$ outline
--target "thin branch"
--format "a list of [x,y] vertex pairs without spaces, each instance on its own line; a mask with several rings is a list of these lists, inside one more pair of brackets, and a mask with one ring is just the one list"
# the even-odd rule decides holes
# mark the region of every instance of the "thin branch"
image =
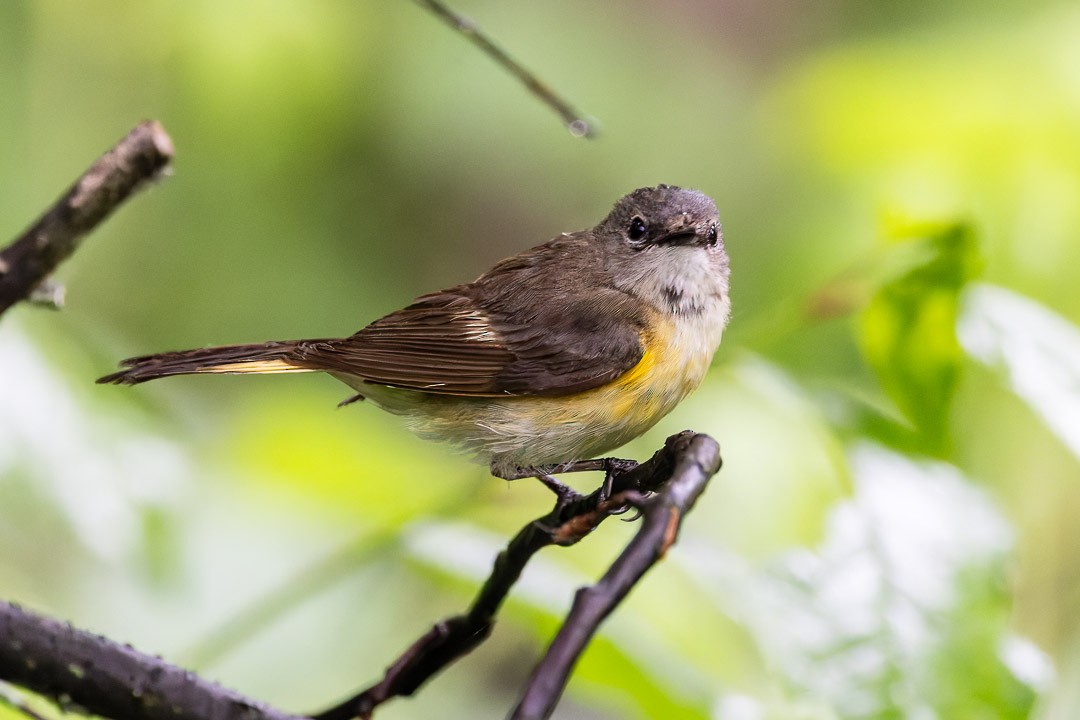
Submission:
[[[571,546],[585,537],[609,516],[621,512],[630,501],[640,506],[647,520],[638,535],[611,571],[618,571],[617,581],[606,578],[598,585],[600,598],[585,605],[592,615],[571,614],[573,643],[557,638],[550,651],[558,656],[541,664],[543,688],[525,691],[533,708],[541,697],[553,709],[566,682],[558,676],[577,658],[576,642],[587,642],[598,625],[642,574],[659,558],[674,539],[680,513],[688,511],[709,478],[719,470],[719,448],[713,439],[687,431],[668,438],[665,444],[649,461],[613,476],[610,497],[604,498],[599,490],[557,507],[550,513],[524,526],[496,559],[492,572],[467,613],[441,621],[411,645],[387,670],[382,680],[346,701],[312,716],[317,720],[347,720],[371,717],[376,707],[394,697],[411,695],[435,674],[479,645],[491,632],[496,613],[533,554],[550,545]],[[656,538],[657,522],[671,523],[662,527],[668,531]],[[652,500],[644,501],[645,493],[658,493]]]
[[596,585],[577,591],[571,610],[545,655],[531,675],[521,700],[510,716],[511,720],[539,720],[550,717],[565,687],[572,668],[599,626],[650,568],[661,559],[676,539],[683,517],[691,509],[713,475],[719,470],[721,461],[718,444],[709,436],[699,435],[689,439],[679,457],[670,481],[659,493],[650,497],[629,497],[630,503],[639,509],[643,517],[639,532]]
[[83,236],[91,231],[134,192],[162,174],[167,168],[173,156],[172,141],[157,121],[145,121],[136,127],[114,147],[97,160],[56,203],[13,243],[0,252],[0,314],[16,303],[26,298],[47,279],[60,263],[74,252]]
[[12,604],[0,602],[0,678],[60,702],[66,707],[76,706],[93,715],[144,720],[298,720],[291,716],[219,686],[157,658],[142,654],[129,647],[32,613]]
[[558,114],[571,134],[577,137],[594,137],[595,130],[587,119],[564,99],[532,73],[511,57],[480,30],[472,20],[456,13],[439,0],[416,0],[417,3],[431,12],[455,30],[462,34],[501,67],[516,77],[532,94]]

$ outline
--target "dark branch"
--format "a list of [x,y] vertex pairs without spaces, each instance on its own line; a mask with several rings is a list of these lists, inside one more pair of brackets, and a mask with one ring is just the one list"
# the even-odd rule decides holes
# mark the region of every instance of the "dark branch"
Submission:
[[[567,546],[580,541],[609,516],[621,512],[629,503],[639,506],[645,518],[640,532],[602,582],[590,591],[584,610],[579,609],[581,595],[575,602],[575,608],[567,622],[569,639],[557,638],[545,659],[534,675],[525,696],[531,707],[554,707],[562,693],[566,677],[577,655],[607,614],[673,541],[681,513],[688,511],[710,477],[719,470],[719,448],[713,439],[687,431],[668,438],[663,448],[644,464],[614,475],[608,499],[602,499],[601,490],[562,505],[524,527],[497,558],[492,571],[468,613],[438,623],[412,645],[387,670],[381,681],[346,701],[313,716],[317,720],[346,720],[370,717],[377,706],[394,697],[411,695],[435,674],[476,647],[490,634],[496,612],[534,553],[552,544]],[[647,492],[657,494],[646,499]]]
[[67,706],[75,706],[93,715],[144,720],[297,720],[291,716],[202,679],[187,671],[109,640],[29,612],[15,605],[0,602],[0,677],[9,682],[46,696]]
[[0,314],[16,303],[26,298],[43,283],[61,262],[74,252],[81,238],[92,230],[135,191],[161,174],[167,167],[173,155],[172,141],[157,121],[146,121],[137,126],[113,148],[96,161],[56,203],[13,243],[0,253]]
[[[644,517],[637,535],[596,586],[578,592],[568,618],[531,677],[513,718],[547,718],[560,697],[576,659],[607,616],[674,541],[682,520],[720,465],[719,448],[713,439],[687,431],[668,438],[664,447],[645,463],[613,473],[609,492],[578,496],[524,527],[497,558],[493,570],[467,613],[436,624],[396,660],[379,683],[350,699],[316,716],[320,720],[348,720],[355,717],[370,717],[376,707],[394,697],[412,694],[435,674],[479,645],[490,634],[496,613],[534,553],[550,545],[572,546],[593,531],[604,519],[633,505]],[[147,720],[296,720],[291,716],[229,691],[154,657],[0,601],[0,679],[28,689],[67,706],[74,706],[94,715]]]
[[427,9],[454,29],[462,34],[500,66],[513,75],[535,96],[558,114],[572,135],[576,137],[592,137],[595,133],[594,128],[581,114],[547,85],[511,57],[482,32],[473,21],[456,13],[439,0],[415,0],[423,7]]
[[570,612],[549,648],[529,679],[521,700],[510,717],[514,720],[539,720],[550,716],[563,692],[573,666],[601,623],[624,598],[645,573],[663,556],[676,539],[682,520],[704,490],[710,478],[719,470],[721,462],[718,445],[712,438],[702,435],[688,437],[684,434],[670,439],[683,446],[677,452],[677,461],[668,483],[655,496],[643,497],[635,489],[622,492],[630,503],[639,509],[643,517],[639,532],[597,584],[577,592]]

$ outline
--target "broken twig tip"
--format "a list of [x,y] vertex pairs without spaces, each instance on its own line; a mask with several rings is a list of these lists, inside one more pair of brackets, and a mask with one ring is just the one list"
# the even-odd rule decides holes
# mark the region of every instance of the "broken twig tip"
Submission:
[[585,138],[587,139],[595,137],[595,131],[593,125],[587,121],[579,118],[568,123],[566,127],[572,136],[576,138]]
[[63,309],[66,295],[66,290],[64,286],[48,279],[47,279],[31,291],[27,299],[31,304],[53,310],[59,310]]

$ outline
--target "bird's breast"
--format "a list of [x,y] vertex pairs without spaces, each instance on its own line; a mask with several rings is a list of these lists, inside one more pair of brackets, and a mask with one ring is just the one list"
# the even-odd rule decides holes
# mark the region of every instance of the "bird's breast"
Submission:
[[714,312],[707,312],[691,315],[679,315],[660,310],[653,313],[643,339],[645,350],[641,360],[629,371],[601,390],[610,401],[610,410],[613,416],[650,425],[668,412],[698,386],[708,370],[722,334],[726,310],[718,309]]

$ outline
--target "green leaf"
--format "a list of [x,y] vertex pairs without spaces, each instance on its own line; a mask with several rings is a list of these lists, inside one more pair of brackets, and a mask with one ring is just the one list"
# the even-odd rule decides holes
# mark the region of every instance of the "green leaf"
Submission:
[[948,445],[947,430],[948,410],[965,357],[955,333],[960,293],[966,284],[977,275],[981,264],[974,234],[966,224],[951,223],[912,228],[897,245],[893,253],[899,266],[878,289],[863,312],[859,330],[860,345],[865,359],[877,374],[883,388],[915,430],[921,451],[940,455]]

